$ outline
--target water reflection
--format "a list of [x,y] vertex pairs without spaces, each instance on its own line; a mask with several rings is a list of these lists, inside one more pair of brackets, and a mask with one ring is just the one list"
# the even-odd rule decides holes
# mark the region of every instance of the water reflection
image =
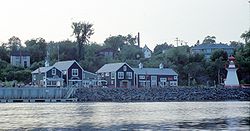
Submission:
[[141,103],[19,103],[12,103],[0,104],[0,125],[1,129],[31,130],[138,130],[142,129],[155,130],[169,130],[167,129],[176,130],[184,129],[193,130],[197,129],[210,130],[250,130],[250,102],[164,102],[156,102],[152,103],[148,102],[143,102]]

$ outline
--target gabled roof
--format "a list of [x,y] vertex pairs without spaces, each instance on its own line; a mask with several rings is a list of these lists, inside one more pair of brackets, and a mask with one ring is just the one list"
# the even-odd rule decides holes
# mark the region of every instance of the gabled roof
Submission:
[[235,48],[226,44],[219,43],[217,44],[208,44],[204,43],[193,47],[192,49],[233,49]]
[[96,75],[97,77],[97,74],[84,70],[83,72],[90,75]]
[[44,73],[53,68],[53,66],[48,66],[50,67],[40,67],[34,71],[33,70],[32,74],[35,73]]
[[161,68],[133,68],[133,69],[135,72],[135,74],[152,75],[150,74],[155,75],[178,75],[173,69],[167,68],[159,69]]
[[150,50],[148,51],[152,52],[148,47],[146,44],[145,45],[142,49],[143,53],[144,52],[147,50]]
[[82,70],[82,68],[75,60],[71,60],[69,61],[61,61],[57,62],[52,66],[54,66],[60,70],[62,70],[60,71],[66,70],[75,62],[79,65]]
[[106,64],[99,69],[96,73],[108,72],[112,72],[116,71],[120,68],[125,64],[129,67],[132,68],[126,63],[109,63],[111,64]]

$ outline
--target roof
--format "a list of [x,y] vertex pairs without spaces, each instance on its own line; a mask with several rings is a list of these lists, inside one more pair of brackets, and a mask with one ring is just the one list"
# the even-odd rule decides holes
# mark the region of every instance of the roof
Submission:
[[90,75],[96,75],[97,77],[97,74],[84,70],[83,72]]
[[61,61],[57,62],[52,66],[54,66],[60,70],[62,70],[60,71],[66,70],[75,62],[82,68],[75,60],[72,60],[68,61]]
[[234,49],[234,47],[230,46],[229,45],[220,43],[216,44],[209,44],[203,43],[205,44],[201,44],[193,47],[192,49],[216,49],[214,48],[219,49]]
[[13,51],[15,52],[11,52],[11,56],[30,56],[30,53],[26,51]]
[[148,47],[146,44],[145,45],[142,49],[143,53],[144,52],[147,50],[150,50],[148,51],[152,52]]
[[142,74],[146,75],[146,74],[161,75],[178,75],[173,69],[167,68],[159,69],[161,68],[133,68],[133,70],[134,70],[136,74]]
[[34,71],[33,70],[32,74],[35,73],[44,73],[51,69],[52,68],[54,67],[52,66],[48,66],[50,67],[40,67]]
[[[111,64],[106,64],[99,69],[96,73],[108,72],[112,72],[116,71],[120,68],[125,64],[127,63],[109,63]],[[129,66],[128,63],[127,66]]]

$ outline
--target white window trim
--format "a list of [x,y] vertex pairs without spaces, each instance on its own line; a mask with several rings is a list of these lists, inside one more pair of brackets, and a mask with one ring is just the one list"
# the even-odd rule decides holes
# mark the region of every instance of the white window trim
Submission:
[[111,72],[111,79],[115,79],[115,72]]
[[56,69],[52,69],[52,75],[56,75]]
[[143,75],[139,75],[139,79],[144,79],[147,78]]
[[[132,72],[126,72],[126,75],[127,79],[132,79],[133,77],[132,76]],[[127,77],[128,76],[130,77]]]
[[177,76],[174,76],[174,80],[177,80]]
[[109,76],[109,72],[107,72],[106,71],[105,76]]
[[[124,72],[118,72],[118,79],[124,79]],[[121,74],[122,74],[122,75],[121,76]]]
[[[72,76],[73,76],[78,76],[78,72],[79,74],[78,69],[72,69]],[[76,71],[76,75],[74,73],[74,71]]]

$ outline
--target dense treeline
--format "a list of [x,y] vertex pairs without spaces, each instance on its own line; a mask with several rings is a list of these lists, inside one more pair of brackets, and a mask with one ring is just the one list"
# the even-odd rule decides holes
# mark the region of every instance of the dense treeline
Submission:
[[[84,69],[93,72],[97,71],[103,64],[114,62],[126,62],[133,67],[137,67],[140,62],[144,63],[144,67],[158,67],[159,63],[163,63],[165,67],[173,68],[179,75],[179,81],[180,85],[208,85],[218,84],[222,82],[226,75],[226,71],[224,67],[227,62],[228,54],[221,50],[213,52],[210,60],[205,60],[204,55],[190,53],[191,47],[187,46],[183,46],[175,47],[171,44],[165,43],[159,44],[155,47],[151,58],[147,59],[145,58],[141,49],[137,44],[136,36],[128,35],[124,36],[122,35],[107,37],[103,44],[100,44],[89,42],[90,36],[94,33],[93,24],[79,22],[79,23],[72,23],[73,34],[76,38],[76,41],[72,41],[68,40],[55,42],[54,41],[46,42],[44,38],[39,38],[28,40],[21,44],[21,41],[18,37],[14,36],[9,39],[7,43],[1,43],[0,50],[0,81],[7,81],[18,80],[16,81],[27,83],[31,81],[31,72],[39,67],[44,65],[46,59],[50,60],[50,66],[59,60],[77,60]],[[233,41],[229,44],[236,47],[235,56],[237,60],[237,64],[239,68],[238,75],[241,83],[250,83],[250,38],[250,31],[242,33],[241,37],[245,40],[245,44]],[[27,68],[17,67],[10,65],[10,52],[19,50],[30,52],[31,58],[31,67]],[[105,48],[111,48],[118,53],[113,58],[105,57],[96,54],[98,51]],[[206,43],[215,43],[215,37],[208,36],[202,41]],[[48,53],[48,58],[45,57]],[[198,40],[197,44],[199,44]]]

